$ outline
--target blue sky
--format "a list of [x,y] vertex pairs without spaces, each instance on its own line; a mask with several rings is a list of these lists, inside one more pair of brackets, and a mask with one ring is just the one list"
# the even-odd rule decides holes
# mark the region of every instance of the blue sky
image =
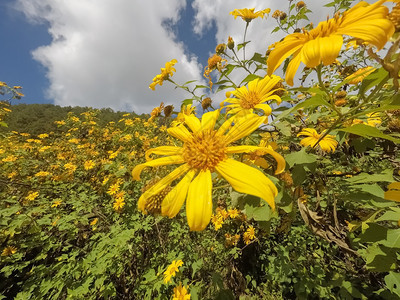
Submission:
[[[208,58],[214,51],[216,44],[227,41],[228,36],[232,36],[236,41],[241,41],[245,24],[240,18],[235,19],[228,13],[236,8],[255,8],[259,10],[267,8],[282,10],[282,2],[270,0],[167,0],[67,0],[1,0],[0,5],[0,37],[2,41],[0,52],[2,63],[0,70],[0,81],[4,81],[11,85],[22,85],[25,96],[19,103],[52,103],[63,106],[111,107],[115,110],[134,111],[139,113],[148,112],[162,102],[179,107],[181,101],[189,96],[184,92],[176,89],[167,82],[152,91],[147,87],[167,61],[177,58],[176,70],[173,79],[180,83],[195,79],[201,84],[206,84],[203,74]],[[247,53],[255,52],[264,53],[270,44],[282,38],[282,34],[269,34],[276,25],[274,18],[256,19],[250,24],[247,37],[252,41],[248,46]],[[316,0],[311,0],[306,3],[314,11],[322,5]],[[224,100],[224,93],[208,95],[216,102]],[[233,79],[241,81],[243,74],[232,74]]]

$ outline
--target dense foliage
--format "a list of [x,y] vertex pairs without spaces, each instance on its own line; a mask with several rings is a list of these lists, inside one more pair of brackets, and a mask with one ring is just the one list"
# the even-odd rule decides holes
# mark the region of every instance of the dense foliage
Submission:
[[[272,15],[278,23],[276,30],[287,32],[289,38],[274,45],[263,54],[245,52],[248,41],[238,45],[229,37],[226,44],[218,45],[205,70],[208,86],[176,83],[172,80],[176,60],[169,61],[149,86],[154,89],[163,84],[174,84],[190,93],[179,112],[164,103],[154,109],[149,119],[126,113],[118,115],[118,119],[106,119],[102,110],[76,108],[41,131],[7,130],[1,134],[0,155],[0,299],[235,299],[400,299],[400,145],[399,49],[399,3],[389,15],[382,1],[370,6],[364,2],[349,9],[351,1],[335,1],[327,4],[337,12],[348,11],[327,22],[336,23],[325,36],[316,35],[323,26],[306,25],[302,34],[298,29],[311,12],[303,1],[289,1],[288,12],[275,11]],[[300,78],[290,78],[297,70],[288,66],[300,52],[281,61],[287,77],[285,82],[275,75],[266,75],[283,45],[290,42],[293,32],[299,40],[305,66]],[[269,10],[257,11],[245,9],[232,11],[232,15],[245,21],[245,34],[255,19],[267,17]],[[186,178],[197,175],[182,195],[179,188],[185,185],[170,176],[176,172],[171,164],[188,164]],[[345,45],[336,56],[329,52],[335,47],[324,47],[332,36],[343,36]],[[0,120],[2,125],[14,122],[10,110],[16,109],[5,101],[1,105]],[[260,196],[245,175],[251,171],[251,179],[268,182],[269,192]],[[220,113],[213,108],[212,99],[222,92],[228,92]],[[240,172],[222,172],[227,160],[243,167]],[[2,94],[18,97],[18,89],[2,84]],[[197,182],[210,174],[211,194]],[[211,145],[224,149],[217,158],[209,150]],[[194,115],[194,105],[204,113],[200,122]],[[353,18],[358,9],[371,9],[369,13]],[[355,33],[348,28],[348,18],[360,30]],[[192,209],[194,196],[198,196],[199,210]],[[369,29],[362,40],[357,36],[364,28]],[[383,33],[375,28],[375,24],[388,27]],[[227,147],[223,142],[227,135],[233,143]],[[386,45],[384,51],[376,52],[379,43]],[[201,201],[213,197],[209,207]],[[179,206],[173,217],[170,207]],[[302,86],[289,87],[301,81]],[[196,154],[189,158],[189,150]]]

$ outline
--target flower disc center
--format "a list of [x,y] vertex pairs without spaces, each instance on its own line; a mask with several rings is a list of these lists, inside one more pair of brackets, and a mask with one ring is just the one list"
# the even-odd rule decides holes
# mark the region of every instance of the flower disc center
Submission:
[[213,171],[216,165],[221,161],[227,159],[226,150],[226,145],[223,136],[217,133],[217,131],[211,130],[204,130],[194,135],[192,140],[185,142],[183,149],[183,156],[184,160],[188,163],[190,167],[197,169],[205,170],[209,170]]

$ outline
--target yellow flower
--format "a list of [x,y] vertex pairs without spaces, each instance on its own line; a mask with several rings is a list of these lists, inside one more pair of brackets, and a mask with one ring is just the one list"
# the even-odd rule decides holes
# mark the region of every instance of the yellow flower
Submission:
[[38,138],[43,139],[49,137],[49,135],[45,133],[46,134],[40,134],[39,133]]
[[13,246],[8,246],[4,248],[2,252],[1,256],[10,256],[16,253],[17,252],[17,248]]
[[368,118],[366,124],[370,126],[375,127],[380,124],[382,123],[381,117],[380,117],[378,113],[369,113],[367,114],[366,114]]
[[173,291],[174,292],[173,296],[173,300],[190,300],[191,295],[188,293],[187,288],[185,288],[180,282],[179,286],[175,287]]
[[400,182],[394,182],[390,184],[389,183],[388,189],[389,190],[384,193],[384,199],[389,200],[400,202]]
[[[258,150],[262,150],[274,157],[278,161],[276,174],[281,173],[285,167],[285,161],[282,156],[270,148],[243,145],[239,146],[228,146],[231,144],[250,134],[262,124],[266,118],[251,114],[239,119],[232,127],[232,118],[224,122],[219,129],[213,129],[219,116],[219,110],[203,114],[201,121],[193,115],[184,115],[186,123],[168,129],[169,134],[183,141],[183,147],[171,146],[163,146],[148,150],[146,154],[147,162],[136,166],[132,172],[134,180],[140,180],[140,174],[145,167],[154,167],[179,164],[179,167],[143,193],[139,199],[138,206],[140,210],[145,211],[146,204],[149,198],[157,194],[174,181],[182,177],[180,181],[166,196],[161,204],[161,214],[171,218],[176,216],[186,199],[186,213],[189,226],[191,230],[199,231],[204,229],[210,221],[212,213],[212,180],[211,173],[217,172],[230,183],[235,190],[241,193],[245,193],[263,198],[274,210],[275,204],[274,199],[277,194],[277,190],[274,184],[261,171],[228,157],[233,154],[251,152]],[[164,157],[152,160],[148,160],[151,154],[164,155]]]
[[[309,128],[305,128],[296,136],[308,136],[302,140],[301,139],[300,144],[306,147],[309,146],[313,147],[323,134],[318,134],[315,129]],[[336,141],[334,136],[330,135],[326,135],[318,144],[321,149],[322,150],[328,152],[334,152],[337,146],[338,142]]]
[[64,166],[64,168],[72,172],[74,172],[76,170],[77,166],[71,163],[66,163]]
[[165,80],[166,80],[171,76],[173,76],[173,72],[176,72],[176,70],[173,66],[178,62],[176,61],[178,60],[174,59],[169,62],[166,62],[165,67],[166,68],[161,68],[161,73],[157,75],[153,78],[153,82],[150,84],[149,88],[153,90],[155,90],[155,86],[158,84],[161,86]]
[[228,211],[229,217],[233,219],[239,216],[239,211],[235,208],[231,208],[233,209],[228,209]]
[[110,186],[109,191],[108,189],[107,194],[112,195],[116,194],[119,191],[120,187],[120,182],[119,184],[118,182]]
[[91,227],[92,226],[93,226],[97,224],[98,220],[98,218],[96,218],[94,219],[90,222]]
[[357,84],[361,82],[366,77],[374,71],[376,69],[371,66],[366,66],[368,67],[362,68],[360,69],[345,78],[345,81],[349,80],[348,84]]
[[12,155],[11,155],[7,156],[8,157],[2,159],[3,162],[13,162],[17,160],[18,158],[19,157]]
[[56,202],[55,200],[51,206],[52,207],[57,207],[61,205],[62,203],[62,201],[60,200],[56,200]]
[[113,207],[116,211],[120,211],[123,207],[125,205],[124,198],[122,197],[118,197],[120,198],[116,198],[114,204],[113,202]]
[[388,8],[381,5],[387,0],[380,0],[371,5],[364,1],[359,2],[353,7],[341,15],[337,14],[331,19],[319,23],[317,27],[309,31],[305,31],[288,35],[283,41],[277,43],[274,50],[270,54],[267,61],[268,71],[268,75],[271,75],[286,58],[293,54],[293,57],[286,70],[286,81],[289,85],[293,85],[293,79],[301,61],[309,68],[317,67],[321,62],[325,65],[332,64],[338,56],[343,43],[343,35],[348,35],[375,46],[380,50],[386,43],[394,33],[394,27],[391,21],[387,18],[388,12]]
[[248,23],[257,18],[260,17],[262,18],[270,12],[270,8],[259,11],[256,11],[255,13],[255,8],[247,9],[249,8],[245,8],[243,9],[236,9],[233,11],[229,13],[234,16],[235,20],[237,17],[241,17],[244,21]]
[[[238,88],[234,91],[225,93],[227,97],[221,104],[222,106],[225,102],[232,103],[226,106],[231,109],[226,114],[236,114],[243,115],[249,113],[253,113],[253,109],[259,109],[263,111],[266,116],[270,115],[272,111],[271,107],[265,102],[274,100],[281,104],[281,97],[277,94],[283,90],[278,87],[281,80],[282,80],[279,76],[273,75],[271,77],[267,76],[262,79],[258,78],[249,82],[248,87],[244,86]],[[228,98],[233,94],[234,98]]]
[[171,279],[173,277],[177,274],[175,273],[180,271],[179,270],[178,268],[183,265],[183,264],[182,260],[174,260],[167,268],[167,270],[163,273],[164,275],[164,283],[168,283]]
[[176,118],[172,123],[171,126],[175,126],[174,127],[184,123],[185,121],[185,116],[183,115],[187,115],[188,116],[195,113],[195,111],[196,107],[191,105],[191,104],[186,105],[188,106],[183,106],[180,113],[179,112]]
[[40,192],[29,192],[29,193],[25,198],[28,200],[32,201],[36,199],[38,197],[39,193]]
[[89,161],[85,161],[84,164],[84,169],[87,170],[93,169],[95,167],[95,163],[91,160],[87,160]]
[[152,121],[155,118],[161,115],[161,113],[164,107],[164,103],[162,101],[159,107],[156,107],[151,111],[150,115],[152,116],[148,119],[148,121]]
[[45,171],[41,171],[37,173],[33,176],[38,177],[45,177],[49,175],[50,175],[50,173]]
[[215,230],[218,231],[221,227],[222,229],[222,226],[224,222],[224,221],[221,215],[212,215],[211,220],[212,224],[215,226]]

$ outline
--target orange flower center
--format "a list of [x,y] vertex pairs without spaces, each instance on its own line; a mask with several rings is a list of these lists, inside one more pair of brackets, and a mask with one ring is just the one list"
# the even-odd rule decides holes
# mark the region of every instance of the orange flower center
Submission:
[[213,171],[216,165],[227,158],[226,151],[226,145],[223,136],[216,131],[212,130],[203,130],[198,133],[194,136],[192,140],[185,142],[183,149],[183,156],[184,160],[188,163],[190,167],[197,169],[204,170],[209,170]]
[[254,106],[260,103],[260,97],[258,93],[254,91],[248,91],[248,93],[240,100],[242,100],[240,104],[242,108],[246,109],[250,109],[254,108]]

